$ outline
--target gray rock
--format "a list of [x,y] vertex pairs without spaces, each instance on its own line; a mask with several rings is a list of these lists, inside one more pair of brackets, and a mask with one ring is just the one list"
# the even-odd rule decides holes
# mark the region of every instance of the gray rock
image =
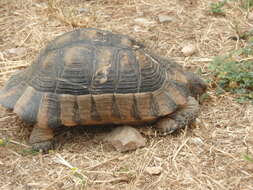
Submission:
[[144,147],[146,143],[146,139],[140,134],[138,130],[132,127],[128,126],[121,126],[123,127],[118,127],[116,128],[105,136],[104,141],[110,143],[117,151],[124,152],[137,149],[137,148]]

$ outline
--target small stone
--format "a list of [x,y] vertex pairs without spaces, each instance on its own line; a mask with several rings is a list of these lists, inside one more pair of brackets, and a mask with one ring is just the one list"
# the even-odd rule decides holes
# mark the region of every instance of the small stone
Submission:
[[167,15],[160,15],[159,14],[158,19],[160,23],[166,23],[174,21],[173,20],[173,18]]
[[149,175],[158,175],[162,172],[163,168],[159,166],[157,167],[146,167],[145,170]]
[[19,47],[21,48],[13,48],[5,50],[5,52],[9,54],[22,55],[23,54],[24,55],[26,53],[27,49],[25,48]]
[[190,139],[190,142],[197,145],[200,145],[204,144],[201,138],[198,137],[194,137]]
[[139,18],[134,19],[134,21],[143,25],[147,25],[154,24],[154,22],[153,21],[146,18],[141,17]]
[[32,4],[36,7],[46,9],[44,8],[48,8],[48,4],[44,2],[40,2]]
[[149,31],[144,29],[143,28],[143,27],[136,25],[134,27],[134,31],[136,32],[140,32],[145,33]]
[[196,46],[192,44],[190,44],[185,46],[184,46],[181,51],[182,51],[182,52],[185,56],[189,56],[193,55],[196,51]]
[[146,142],[146,139],[142,137],[142,136],[137,129],[134,128],[129,126],[121,126],[123,127],[118,127],[116,128],[108,134],[106,136],[103,140],[111,144],[117,151],[124,152],[137,149],[137,148],[144,147]]
[[77,11],[81,14],[82,13],[89,12],[88,9],[84,8],[78,8]]
[[252,22],[253,22],[253,13],[249,13],[248,18],[249,21]]

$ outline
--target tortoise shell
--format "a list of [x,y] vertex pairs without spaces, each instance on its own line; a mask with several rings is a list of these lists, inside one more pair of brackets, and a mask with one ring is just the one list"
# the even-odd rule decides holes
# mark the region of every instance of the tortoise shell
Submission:
[[45,125],[51,127],[85,125],[112,124],[139,123],[144,122],[153,121],[160,117],[173,113],[180,107],[186,104],[190,91],[187,78],[180,66],[167,60],[154,55],[146,51],[143,45],[125,35],[114,34],[110,32],[96,29],[79,29],[64,34],[51,41],[41,52],[36,60],[30,67],[15,74],[11,77],[5,86],[0,92],[0,104],[8,108],[12,109],[26,122],[33,124]]

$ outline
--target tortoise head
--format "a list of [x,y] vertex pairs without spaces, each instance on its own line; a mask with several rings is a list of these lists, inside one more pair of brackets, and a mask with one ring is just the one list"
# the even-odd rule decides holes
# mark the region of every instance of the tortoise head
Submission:
[[193,97],[197,97],[201,96],[205,92],[207,88],[207,84],[200,78],[195,74],[191,72],[185,72],[188,82],[191,94]]

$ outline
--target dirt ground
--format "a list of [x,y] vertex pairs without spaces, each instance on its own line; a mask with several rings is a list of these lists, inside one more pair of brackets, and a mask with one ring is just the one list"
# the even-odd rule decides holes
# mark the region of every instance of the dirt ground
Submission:
[[[30,151],[27,141],[32,128],[18,119],[16,115],[4,108],[0,108],[0,189],[51,190],[73,189],[102,190],[112,189],[155,190],[253,190],[253,163],[244,159],[245,155],[253,155],[253,105],[248,103],[240,104],[235,102],[232,95],[228,93],[218,96],[211,86],[208,90],[209,98],[201,104],[201,112],[194,126],[173,135],[161,137],[146,134],[147,142],[146,147],[125,153],[120,153],[100,141],[101,131],[77,129],[64,133],[60,138],[61,145],[48,154],[42,154]],[[218,1],[205,0],[64,0],[0,0],[0,85],[2,86],[14,71],[29,66],[39,52],[50,40],[59,35],[75,28],[86,27],[94,27],[128,35],[142,42],[150,49],[161,55],[172,58],[189,70],[202,70],[202,78],[207,79],[209,74],[208,66],[213,57],[245,46],[245,42],[241,40],[232,40],[231,36],[238,36],[240,32],[249,31],[253,26],[253,19],[248,17],[253,10],[245,9],[240,6],[243,1],[228,1],[223,8],[226,15],[215,15],[210,12],[210,3]],[[197,51],[191,56],[184,56],[181,49],[190,44],[195,45]],[[146,172],[146,167],[162,167],[161,174],[151,175]],[[160,22],[158,18],[164,15],[171,17],[167,22]]]

